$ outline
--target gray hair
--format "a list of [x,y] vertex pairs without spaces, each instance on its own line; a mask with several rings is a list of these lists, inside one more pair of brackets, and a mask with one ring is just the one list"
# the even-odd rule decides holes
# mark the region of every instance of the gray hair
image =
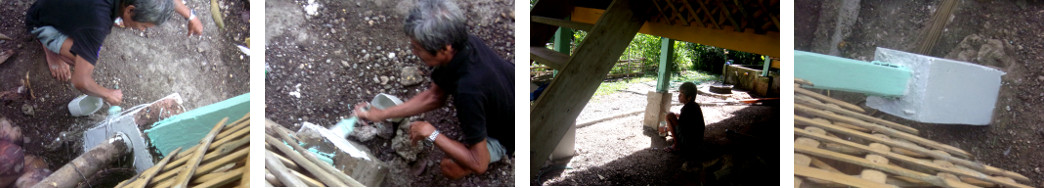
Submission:
[[174,0],[124,0],[124,6],[131,5],[135,5],[134,15],[131,20],[139,22],[152,23],[156,25],[159,25],[163,23],[172,16],[174,9]]
[[446,45],[450,45],[455,49],[462,49],[468,40],[466,20],[462,10],[456,4],[449,0],[420,0],[415,7],[411,9],[404,23],[404,30],[406,35],[417,41],[424,49],[433,54],[440,50],[444,49]]

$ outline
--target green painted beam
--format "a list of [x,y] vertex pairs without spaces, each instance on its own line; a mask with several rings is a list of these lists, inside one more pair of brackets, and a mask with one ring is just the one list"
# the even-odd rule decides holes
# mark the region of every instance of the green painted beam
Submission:
[[876,61],[869,62],[795,50],[794,57],[794,67],[795,77],[806,80],[814,84],[813,88],[854,92],[886,97],[897,97],[905,95],[913,72],[908,67]]
[[770,67],[771,69],[771,64],[772,62],[770,57],[768,56],[763,56],[764,62],[763,68],[761,76],[763,77],[767,77],[769,75]]
[[230,122],[238,119],[249,113],[249,92],[223,101],[202,107],[176,115],[155,123],[151,128],[144,131],[151,142],[161,156],[164,156],[178,147],[189,148],[195,145],[223,118],[228,117]]
[[661,37],[660,60],[658,73],[657,80],[657,92],[666,92],[669,88],[670,77],[671,71],[670,66],[673,62],[674,40],[665,37]]
[[[570,55],[571,47],[571,41],[573,38],[573,32],[571,28],[560,27],[556,32],[554,36],[554,50],[567,55]],[[558,69],[553,71],[553,77],[558,75]],[[568,20],[568,18],[565,19]]]

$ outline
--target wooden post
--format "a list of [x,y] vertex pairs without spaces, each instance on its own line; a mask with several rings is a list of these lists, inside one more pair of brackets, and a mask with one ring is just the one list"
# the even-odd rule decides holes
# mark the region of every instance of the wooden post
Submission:
[[[537,175],[540,169],[545,163],[547,158],[568,129],[573,126],[577,117],[597,88],[601,81],[618,59],[645,20],[645,15],[637,14],[633,11],[629,0],[616,0],[611,4],[606,12],[599,20],[587,37],[586,41],[579,46],[575,56],[571,57],[570,61],[557,77],[553,81],[531,110],[531,133],[533,137],[539,137],[544,139],[533,139],[531,147],[531,176]],[[635,10],[645,10],[639,8]]]
[[671,74],[670,64],[672,66],[674,57],[673,52],[674,48],[673,46],[674,40],[665,37],[661,37],[660,59],[659,64],[659,68],[657,80],[657,92],[663,93],[669,90],[669,86]]

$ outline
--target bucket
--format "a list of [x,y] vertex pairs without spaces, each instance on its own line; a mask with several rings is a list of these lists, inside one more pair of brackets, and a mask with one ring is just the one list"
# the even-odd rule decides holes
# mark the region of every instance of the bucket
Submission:
[[[394,96],[382,93],[374,97],[374,98],[370,103],[370,105],[379,109],[384,109],[399,105],[403,103],[400,99]],[[398,122],[402,120],[404,118],[392,118],[394,119],[389,119],[389,121],[394,122]]]
[[81,95],[71,101],[68,105],[69,111],[72,116],[77,117],[86,116],[92,114],[101,109],[103,105],[103,101],[101,98],[92,96],[85,95]]

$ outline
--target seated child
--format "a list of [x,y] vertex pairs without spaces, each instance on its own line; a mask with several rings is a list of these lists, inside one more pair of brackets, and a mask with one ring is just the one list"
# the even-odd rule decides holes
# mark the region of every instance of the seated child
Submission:
[[695,103],[696,91],[696,87],[694,83],[690,82],[685,82],[679,88],[678,101],[684,104],[679,115],[669,111],[666,117],[667,127],[667,131],[674,135],[674,139],[670,146],[664,149],[669,152],[678,151],[684,153],[694,152],[702,143],[705,130],[705,125],[701,109],[699,104]]

